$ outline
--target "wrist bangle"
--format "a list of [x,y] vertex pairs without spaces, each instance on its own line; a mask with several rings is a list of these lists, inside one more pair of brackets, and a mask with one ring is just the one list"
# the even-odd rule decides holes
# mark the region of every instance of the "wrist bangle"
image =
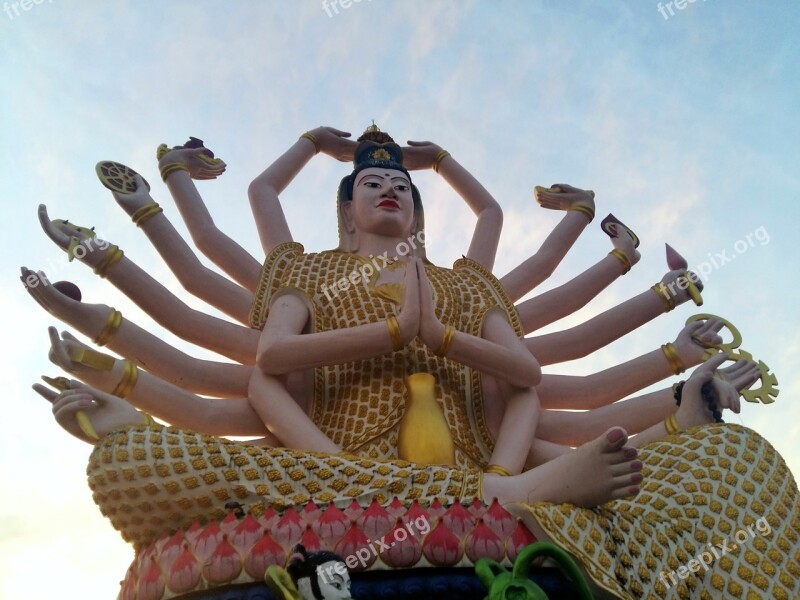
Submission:
[[153,202],[140,208],[134,212],[131,216],[133,223],[140,228],[144,223],[157,214],[163,212],[163,210],[157,203]]
[[299,137],[302,139],[306,139],[312,142],[315,148],[315,154],[318,154],[321,150],[321,146],[318,140],[311,132],[306,132]]
[[449,350],[456,331],[452,325],[446,325],[445,330],[441,344],[439,348],[435,353],[437,355],[443,357],[446,355]]
[[632,266],[631,262],[627,255],[621,250],[615,248],[608,254],[615,257],[622,263],[623,267],[623,275],[627,273],[631,270]]
[[386,319],[387,326],[392,343],[394,351],[398,351],[403,349],[405,345],[402,336],[399,324],[395,316],[392,315]]
[[581,212],[589,217],[590,223],[594,219],[595,215],[594,209],[588,206],[580,204],[573,205],[569,209],[570,212],[573,211]]
[[673,435],[679,432],[680,430],[675,414],[676,413],[671,413],[664,421],[664,425],[668,434]]
[[673,396],[676,402],[676,405],[679,406],[681,405],[682,395],[682,391],[686,381],[681,381],[676,383],[672,385]]
[[449,152],[445,150],[441,150],[437,155],[434,160],[432,166],[434,172],[438,173],[441,163],[447,156],[451,156]]
[[666,312],[668,312],[674,309],[676,305],[675,297],[674,296],[663,282],[659,282],[651,287],[651,290],[661,299],[664,304]]
[[94,272],[102,278],[106,278],[109,270],[115,266],[122,258],[124,256],[124,252],[115,245],[111,245],[99,262],[94,268]]
[[511,474],[504,466],[494,464],[490,464],[485,468],[484,472],[488,474],[494,474],[502,476],[507,477],[511,476]]
[[117,332],[121,324],[122,318],[121,313],[112,307],[103,330],[94,338],[93,342],[100,346],[105,346],[113,337]]
[[94,350],[90,348],[77,347],[73,347],[68,350],[68,355],[71,361],[95,370],[104,371],[111,371],[116,363],[115,359],[111,356]]
[[138,378],[138,368],[135,363],[129,360],[124,360],[124,370],[123,375],[120,381],[112,392],[112,395],[122,398],[126,398],[131,393],[137,382]]
[[186,171],[188,174],[188,168],[184,165],[180,163],[171,163],[160,167],[160,173],[163,181],[166,182],[169,176],[174,173],[178,171]]
[[680,374],[686,370],[686,368],[677,352],[675,347],[672,343],[668,343],[661,346],[661,349],[665,356],[670,367],[676,375]]

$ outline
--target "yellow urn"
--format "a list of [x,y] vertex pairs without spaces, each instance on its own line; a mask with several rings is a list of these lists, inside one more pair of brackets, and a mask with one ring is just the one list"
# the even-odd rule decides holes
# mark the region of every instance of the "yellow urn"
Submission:
[[398,441],[399,458],[421,465],[436,464],[455,465],[455,449],[452,437],[442,409],[434,395],[435,378],[429,373],[415,373],[406,378],[407,399],[405,412],[400,422]]

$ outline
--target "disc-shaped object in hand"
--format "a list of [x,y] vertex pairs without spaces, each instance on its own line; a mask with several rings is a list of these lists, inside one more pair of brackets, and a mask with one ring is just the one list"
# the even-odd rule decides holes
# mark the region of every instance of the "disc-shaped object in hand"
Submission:
[[609,237],[613,238],[617,235],[614,231],[613,225],[615,225],[621,230],[627,233],[633,242],[636,249],[640,245],[640,241],[637,235],[629,228],[612,214],[609,214],[601,223],[601,228]]
[[[102,185],[111,191],[123,194],[130,194],[136,191],[135,175],[139,174],[132,169],[123,164],[111,161],[102,161],[96,164],[96,173]],[[149,191],[151,186],[143,177],[144,183]]]

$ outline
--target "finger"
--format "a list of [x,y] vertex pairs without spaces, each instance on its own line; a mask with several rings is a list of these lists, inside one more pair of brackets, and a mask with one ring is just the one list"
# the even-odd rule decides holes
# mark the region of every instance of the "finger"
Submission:
[[73,366],[67,351],[66,346],[61,339],[56,328],[51,326],[47,328],[50,339],[51,347],[51,360],[55,359],[55,363],[70,372]]
[[41,226],[49,238],[63,249],[66,249],[69,243],[69,237],[53,225],[50,219],[45,204],[40,204],[38,208],[38,215]]
[[707,375],[709,380],[713,376],[713,372],[728,359],[727,353],[719,352],[704,362],[694,373],[700,372],[703,376]]
[[73,342],[77,344],[82,347],[87,347],[81,341],[68,331],[64,330],[61,333],[62,339]]
[[32,389],[35,391],[46,400],[52,403],[54,402],[58,395],[58,392],[38,383],[32,385]]

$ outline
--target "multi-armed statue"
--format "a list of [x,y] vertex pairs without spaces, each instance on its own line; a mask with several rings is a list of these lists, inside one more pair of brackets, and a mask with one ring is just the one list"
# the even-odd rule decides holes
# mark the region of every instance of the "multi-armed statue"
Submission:
[[[367,542],[388,534],[399,515],[436,520],[404,563],[387,550],[379,560],[389,566],[468,564],[481,557],[514,559],[521,539],[551,539],[577,557],[597,587],[623,597],[663,597],[690,589],[738,589],[791,597],[800,584],[798,556],[778,540],[797,540],[800,518],[795,485],[781,458],[754,431],[720,423],[722,409],[739,410],[739,395],[761,379],[764,399],[776,393],[767,367],[740,351],[720,352],[722,321],[708,314],[689,322],[673,341],[637,358],[585,378],[542,374],[541,367],[585,356],[691,298],[699,304],[701,285],[675,252],[668,257],[671,270],[653,287],[576,327],[548,335],[524,336],[579,309],[639,261],[637,236],[612,216],[602,223],[613,244],[611,253],[566,284],[514,306],[515,302],[550,275],[595,214],[594,193],[562,184],[536,190],[540,205],[566,213],[535,255],[499,280],[491,274],[503,220],[498,202],[448,153],[430,142],[412,142],[402,149],[373,125],[356,143],[346,133],[324,127],[308,132],[252,182],[248,194],[266,259],[262,264],[216,227],[192,180],[217,178],[226,166],[198,141],[158,151],[160,171],[198,248],[231,279],[205,268],[151,197],[148,184],[132,170],[112,162],[97,165],[101,179],[189,292],[228,315],[239,324],[189,308],[118,248],[65,221],[52,221],[40,206],[41,223],[52,240],[114,284],[160,324],[187,341],[216,352],[234,362],[199,360],[171,347],[108,306],[83,302],[69,285],[50,285],[43,274],[22,269],[27,290],[46,310],[122,357],[117,360],[51,328],[51,359],[82,382],[49,378],[61,393],[36,385],[67,432],[96,445],[88,471],[96,502],[140,555],[165,549],[164,532],[188,540],[196,523],[225,522],[232,501],[265,527],[293,511],[307,516],[305,528],[344,557],[359,544],[324,538],[322,523],[347,511],[361,526],[371,521],[358,511],[369,505],[385,522]],[[292,238],[278,196],[318,152],[355,165],[339,186],[336,207],[341,245],[335,250],[309,254]],[[467,255],[447,270],[426,260],[423,199],[409,172],[431,168],[442,176],[476,213],[477,221]],[[752,529],[763,518],[773,535],[731,557],[719,557],[684,578],[677,569],[734,531]],[[167,572],[178,560],[154,571],[141,559],[132,569],[131,588],[143,599],[219,583],[203,569],[193,588],[175,584]],[[699,364],[687,382],[617,403],[640,389]],[[476,549],[476,535],[493,522],[502,553]],[[240,538],[235,550],[246,564],[258,543]],[[501,524],[507,508],[523,522],[526,534]],[[747,552],[774,565],[773,573],[758,571]],[[238,443],[212,436],[258,436],[257,442]],[[460,509],[472,519],[468,527],[454,517]],[[225,581],[245,581],[243,568]],[[378,553],[360,567],[379,565]],[[459,503],[476,498],[468,511]],[[286,553],[271,562],[285,565]],[[149,415],[173,425],[168,430]]]

